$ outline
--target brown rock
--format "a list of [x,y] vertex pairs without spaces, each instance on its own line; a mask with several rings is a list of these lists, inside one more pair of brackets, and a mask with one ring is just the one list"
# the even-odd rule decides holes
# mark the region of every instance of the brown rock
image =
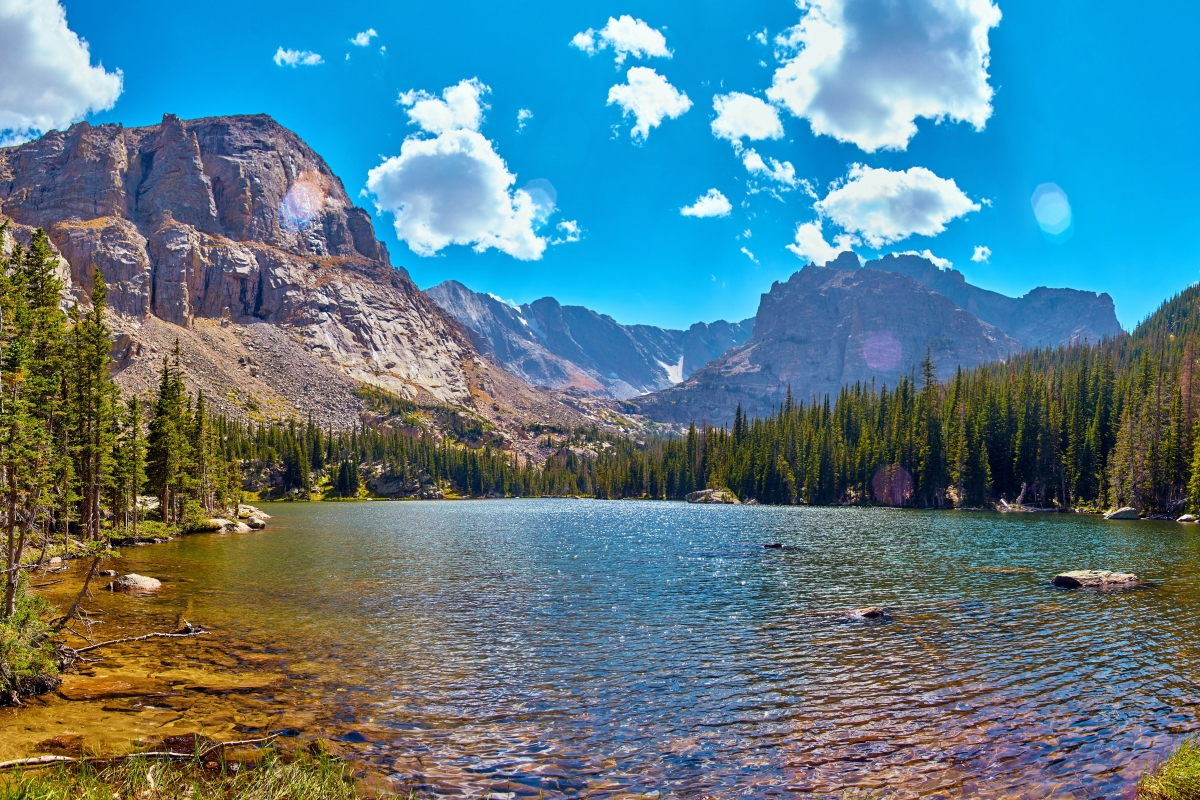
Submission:
[[58,690],[59,695],[67,700],[80,701],[102,700],[129,697],[162,696],[170,693],[171,687],[166,683],[156,679],[121,676],[88,677],[73,675],[67,675]]
[[36,744],[34,748],[36,752],[53,754],[57,755],[78,756],[82,754],[84,736],[75,734],[62,734],[44,740]]
[[161,589],[162,583],[156,579],[136,574],[128,574],[120,577],[109,584],[109,590],[134,594],[149,593]]

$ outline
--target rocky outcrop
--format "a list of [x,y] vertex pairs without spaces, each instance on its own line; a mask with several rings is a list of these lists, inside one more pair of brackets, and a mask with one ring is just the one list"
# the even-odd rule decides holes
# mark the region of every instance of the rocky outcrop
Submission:
[[752,321],[696,323],[686,331],[643,325],[621,325],[611,318],[580,306],[565,306],[548,297],[516,308],[489,295],[475,292],[455,281],[446,281],[425,292],[466,328],[474,346],[528,383],[603,397],[623,399],[674,385],[725,351],[744,342],[750,335]]
[[1137,575],[1130,573],[1122,573],[1105,570],[1079,570],[1057,574],[1052,581],[1054,586],[1067,589],[1082,589],[1103,590],[1133,588],[1141,583]]
[[1123,507],[1118,509],[1109,511],[1102,516],[1107,520],[1138,520],[1140,515],[1136,508],[1129,507]]
[[910,278],[893,272],[860,267],[856,257],[848,253],[824,267],[807,266],[784,283],[775,283],[761,301],[750,339],[696,372],[680,386],[632,400],[639,410],[655,420],[684,423],[691,421],[723,424],[730,421],[739,402],[748,414],[764,415],[783,403],[790,386],[797,401],[835,395],[844,386],[856,383],[895,386],[902,377],[912,375],[928,353],[932,357],[939,378],[948,379],[959,365],[968,367],[1003,358],[1021,349],[1021,343],[980,320],[944,296]]
[[721,489],[705,489],[687,494],[686,499],[687,503],[700,504],[741,504],[736,496],[727,490]]
[[961,272],[953,269],[941,269],[927,259],[912,255],[888,255],[876,261],[867,262],[866,267],[905,275],[947,297],[982,321],[1000,329],[1029,349],[1087,342],[1095,343],[1118,335],[1121,330],[1110,295],[1073,289],[1035,288],[1023,297],[1013,298],[968,284]]
[[139,128],[81,123],[16,147],[0,148],[0,217],[12,220],[11,237],[21,241],[36,225],[45,228],[63,259],[63,276],[75,300],[87,298],[100,271],[108,284],[119,381],[127,391],[152,386],[161,360],[179,338],[187,379],[223,411],[243,416],[316,416],[323,424],[348,425],[362,408],[352,394],[358,383],[369,383],[421,402],[469,407],[503,426],[537,408],[538,420],[570,425],[587,421],[575,410],[512,381],[479,357],[465,330],[415,287],[405,271],[393,267],[366,211],[356,208],[327,164],[295,135],[265,115],[182,120],[167,114],[160,124]]

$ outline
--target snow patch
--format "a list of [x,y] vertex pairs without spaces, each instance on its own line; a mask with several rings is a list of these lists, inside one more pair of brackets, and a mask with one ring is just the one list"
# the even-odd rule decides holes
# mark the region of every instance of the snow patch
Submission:
[[656,360],[656,362],[667,374],[673,385],[683,382],[683,369],[684,357],[681,355],[678,362],[674,365],[670,365],[666,363]]

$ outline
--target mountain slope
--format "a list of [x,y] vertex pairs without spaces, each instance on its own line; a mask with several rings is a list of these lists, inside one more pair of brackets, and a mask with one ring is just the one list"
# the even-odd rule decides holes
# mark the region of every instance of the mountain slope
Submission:
[[100,270],[110,287],[109,302],[118,336],[119,380],[128,389],[149,385],[162,357],[178,337],[188,378],[224,410],[244,416],[308,414],[340,426],[351,423],[360,407],[352,391],[360,383],[373,384],[419,402],[463,406],[510,427],[527,417],[564,424],[583,421],[577,411],[516,381],[478,355],[464,329],[415,287],[404,271],[393,268],[365,210],[355,207],[329,166],[294,134],[265,115],[222,117],[185,121],[167,114],[159,125],[136,128],[82,123],[16,147],[0,148],[0,214],[15,223],[9,233],[20,241],[37,225],[46,229],[63,259],[62,275],[76,299],[87,296]]
[[783,402],[788,386],[799,400],[835,394],[847,383],[874,381],[894,386],[902,375],[909,374],[930,352],[942,379],[951,376],[958,365],[972,366],[1004,357],[1023,348],[1020,342],[972,315],[945,296],[899,273],[860,267],[852,253],[821,267],[809,265],[763,295],[750,339],[704,367],[679,386],[630,401],[643,413],[658,421],[727,423],[739,402],[748,413],[764,415]]
[[670,386],[690,376],[696,370],[731,347],[741,344],[750,336],[752,321],[697,323],[685,331],[642,325],[622,326],[609,317],[579,306],[564,306],[549,297],[516,308],[485,294],[474,292],[456,281],[448,281],[428,289],[426,293],[466,328],[476,348],[503,365],[505,369],[529,383],[603,397],[623,399]]

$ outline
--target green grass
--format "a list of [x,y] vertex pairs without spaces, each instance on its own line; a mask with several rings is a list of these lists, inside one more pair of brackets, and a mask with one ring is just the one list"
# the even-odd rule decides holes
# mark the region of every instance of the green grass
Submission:
[[1185,739],[1167,759],[1159,764],[1139,781],[1136,797],[1140,800],[1200,800],[1200,742],[1196,739]]
[[0,800],[177,800],[182,797],[191,800],[358,800],[363,797],[356,788],[348,769],[342,762],[324,755],[310,756],[304,753],[288,761],[271,750],[265,750],[256,763],[180,761],[164,759],[136,758],[100,766],[89,764],[59,766],[0,775]]

